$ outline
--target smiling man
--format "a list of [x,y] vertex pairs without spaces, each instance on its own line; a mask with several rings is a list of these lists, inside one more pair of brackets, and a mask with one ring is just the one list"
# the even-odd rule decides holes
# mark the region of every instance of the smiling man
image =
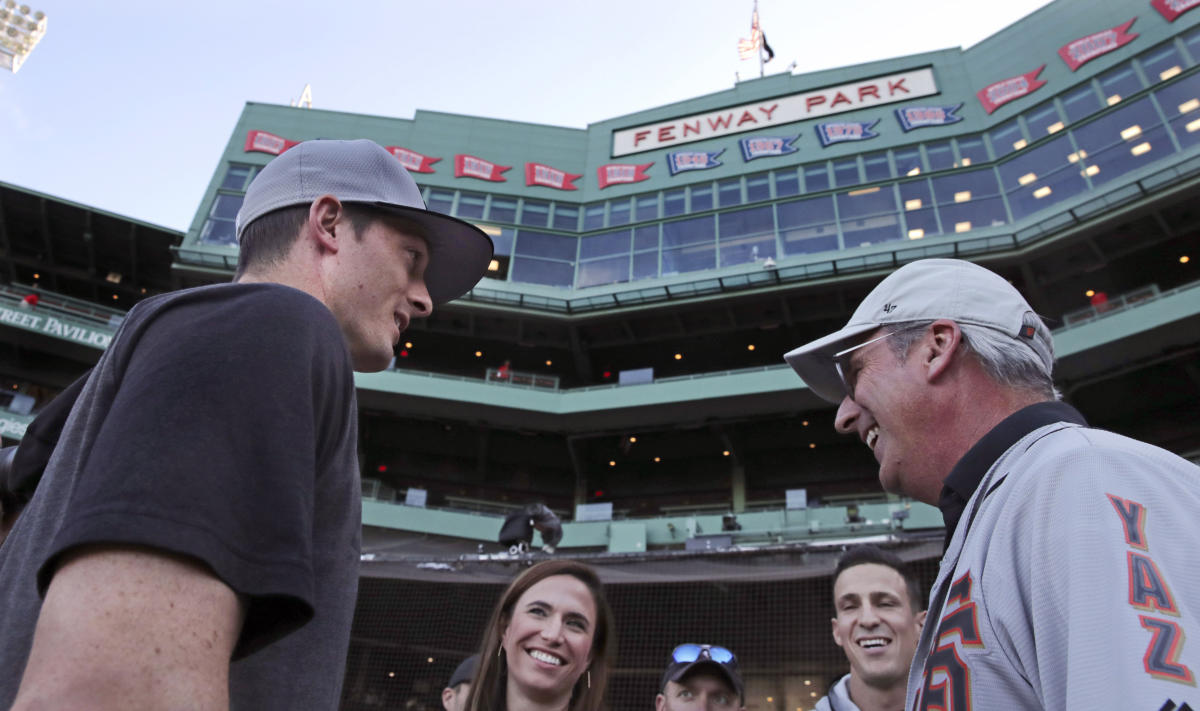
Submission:
[[1192,543],[1200,534],[1200,467],[1157,447],[1089,427],[1077,410],[1059,401],[1051,378],[1054,356],[1052,335],[1021,294],[999,275],[964,260],[930,259],[908,263],[883,280],[862,302],[843,329],[791,351],[785,357],[816,395],[839,405],[834,425],[839,432],[858,437],[875,455],[883,488],[941,507],[947,528],[945,555],[928,603],[933,620],[924,626],[909,676],[906,710],[1140,708],[1200,707],[1195,684],[1200,664],[1200,645],[1188,642],[1200,632],[1200,548]]
[[240,250],[236,282],[182,290],[147,299],[134,307],[80,390],[37,487],[0,551],[0,709],[337,709],[360,565],[361,509],[354,371],[382,371],[408,323],[474,286],[493,255],[490,239],[474,226],[426,210],[415,182],[392,155],[371,140],[302,142],[267,164],[249,186],[236,223]]
[[829,694],[818,702],[815,711],[899,711],[903,710],[909,669],[926,614],[921,604],[922,595],[919,581],[897,556],[872,545],[860,545],[850,549],[838,560],[834,581],[834,602],[835,616],[831,621],[834,641],[846,655],[852,669],[832,687]]

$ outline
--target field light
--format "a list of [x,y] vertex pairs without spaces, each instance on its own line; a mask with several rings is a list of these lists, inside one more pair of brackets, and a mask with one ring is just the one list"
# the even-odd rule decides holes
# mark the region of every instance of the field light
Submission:
[[47,25],[46,13],[39,11],[32,11],[28,5],[18,5],[15,0],[4,0],[0,10],[0,68],[4,68],[16,73],[45,33]]

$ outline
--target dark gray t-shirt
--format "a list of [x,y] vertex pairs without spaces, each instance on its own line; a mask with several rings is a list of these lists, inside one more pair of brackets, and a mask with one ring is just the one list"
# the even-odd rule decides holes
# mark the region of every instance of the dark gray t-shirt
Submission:
[[334,709],[338,706],[357,588],[361,533],[360,482],[357,461],[357,416],[352,369],[339,325],[325,306],[301,291],[273,284],[224,284],[175,292],[146,300],[134,308],[84,386],[38,488],[0,553],[0,709],[11,705],[25,665],[41,601],[60,555],[77,546],[96,543],[137,544],[198,558],[248,601],[247,615],[231,666],[232,709]]

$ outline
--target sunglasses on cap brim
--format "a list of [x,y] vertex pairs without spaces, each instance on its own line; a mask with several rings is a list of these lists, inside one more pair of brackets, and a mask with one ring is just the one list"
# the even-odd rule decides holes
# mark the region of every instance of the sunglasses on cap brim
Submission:
[[672,660],[677,663],[688,663],[703,659],[709,660],[724,665],[736,666],[737,662],[734,654],[729,650],[720,646],[688,643],[677,646],[672,653]]

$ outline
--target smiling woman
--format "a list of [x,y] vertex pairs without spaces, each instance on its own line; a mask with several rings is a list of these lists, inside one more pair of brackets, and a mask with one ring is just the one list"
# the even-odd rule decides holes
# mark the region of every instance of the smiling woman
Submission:
[[467,711],[488,711],[508,709],[566,709],[573,711],[598,711],[602,706],[615,643],[613,619],[598,577],[590,567],[573,561],[558,560],[539,563],[526,571],[509,586],[491,616],[480,651],[481,661],[472,684]]

